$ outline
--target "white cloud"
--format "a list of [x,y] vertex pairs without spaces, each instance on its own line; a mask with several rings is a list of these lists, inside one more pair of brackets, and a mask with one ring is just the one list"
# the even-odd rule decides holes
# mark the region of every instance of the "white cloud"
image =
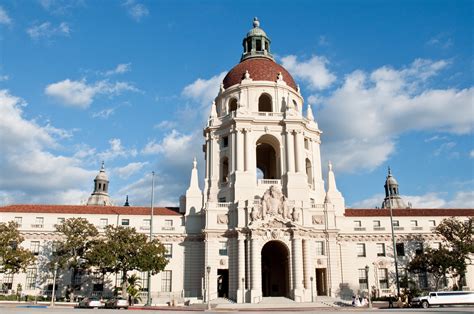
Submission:
[[125,166],[112,169],[112,174],[117,174],[120,178],[125,179],[129,178],[132,175],[136,173],[142,169],[142,168],[148,164],[148,162],[131,162]]
[[144,17],[149,15],[149,11],[147,7],[145,5],[134,0],[127,0],[122,4],[126,9],[128,13],[134,20],[138,22]]
[[45,126],[38,125],[35,121],[24,119],[22,107],[27,106],[21,99],[12,95],[6,90],[0,90],[0,141],[2,145],[2,153],[0,159],[0,202],[9,203],[79,203],[78,195],[86,193],[90,178],[94,175],[95,171],[91,172],[81,167],[81,159],[52,154],[51,150],[57,149],[60,145],[56,139],[67,138],[70,132],[53,127],[49,124]]
[[[448,200],[442,197],[445,193],[437,192],[430,192],[423,195],[400,195],[406,204],[411,203],[412,208],[474,208],[474,191],[458,191],[452,199]],[[385,195],[380,193],[355,203],[350,206],[352,208],[373,208],[381,206]]]
[[199,78],[195,81],[184,88],[182,94],[186,97],[191,99],[199,103],[203,106],[210,106],[211,103],[217,95],[221,84],[227,72],[222,72],[219,74],[214,76],[209,79],[203,79]]
[[93,101],[94,97],[100,94],[109,95],[118,95],[125,91],[132,91],[136,92],[139,90],[127,82],[118,82],[112,83],[107,80],[98,81],[93,84],[88,84],[85,79],[79,81],[75,81],[68,79],[48,85],[45,89],[45,93],[65,105],[80,108],[87,108]]
[[190,134],[182,134],[174,129],[164,137],[161,142],[158,143],[154,140],[149,141],[143,149],[141,153],[148,155],[161,154],[173,164],[185,164],[190,163],[195,155],[191,154],[197,152],[200,145],[195,145],[196,141],[202,141],[198,131]]
[[49,22],[42,22],[44,23],[34,25],[30,27],[26,30],[27,34],[34,40],[38,40],[43,38],[46,39],[50,38],[54,36],[70,36],[70,28],[68,24],[62,21],[58,26],[54,26]]
[[453,40],[448,33],[441,33],[429,39],[426,43],[426,44],[432,46],[436,46],[445,49],[450,48],[454,44]]
[[324,143],[325,157],[332,160],[338,171],[354,171],[362,169],[371,170],[384,163],[395,150],[398,135],[412,131],[431,131],[458,134],[467,134],[471,132],[474,122],[472,103],[474,88],[458,89],[451,88],[443,89],[431,89],[425,87],[429,79],[437,74],[450,63],[446,61],[434,61],[417,59],[409,66],[399,70],[386,66],[377,69],[370,73],[355,71],[346,76],[342,84],[322,101],[323,105],[318,113],[318,122],[324,132]]
[[50,13],[54,14],[63,15],[76,8],[82,6],[84,6],[84,0],[39,0],[40,3],[43,8]]
[[474,158],[474,150],[471,150],[469,154],[470,159],[471,158]]
[[293,76],[302,80],[308,83],[308,87],[313,90],[322,90],[329,87],[335,82],[336,78],[335,74],[334,74],[328,70],[327,66],[330,62],[324,57],[316,56],[312,56],[309,60],[301,62],[298,61],[296,56],[291,55],[281,58],[282,64]]
[[456,143],[451,141],[452,142],[447,142],[443,143],[435,150],[434,155],[435,156],[439,156],[442,154],[450,154],[452,157],[453,153],[456,154],[456,152],[452,152],[452,150],[456,145]]
[[132,148],[133,149],[128,149],[123,146],[120,139],[116,138],[113,138],[109,140],[109,142],[110,148],[98,154],[98,157],[102,160],[112,160],[118,157],[126,158],[129,157],[135,157],[137,154],[137,150]]
[[122,63],[124,64],[119,64],[112,70],[106,71],[104,74],[104,75],[109,76],[117,74],[121,74],[132,71],[131,70],[131,63],[125,63],[127,64]]
[[153,128],[158,129],[171,129],[176,127],[177,123],[174,121],[173,121],[166,120],[162,121],[157,124],[155,124]]
[[7,75],[0,75],[0,82],[9,80],[9,76]]
[[11,25],[12,21],[12,20],[9,16],[5,9],[1,6],[0,7],[0,24],[9,25]]
[[107,119],[112,115],[115,113],[115,108],[107,108],[100,111],[93,113],[92,116],[94,118],[98,118]]

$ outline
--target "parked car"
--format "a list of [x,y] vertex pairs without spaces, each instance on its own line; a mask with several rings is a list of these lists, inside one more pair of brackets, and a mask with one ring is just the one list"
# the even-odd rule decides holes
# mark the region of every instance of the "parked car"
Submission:
[[423,296],[412,299],[411,306],[416,307],[420,306],[424,308],[427,308],[434,305],[460,305],[464,304],[469,305],[474,305],[474,291],[441,291],[439,292],[430,292],[427,296]]
[[87,297],[78,302],[78,307],[81,308],[100,308],[104,307],[104,301],[100,300],[99,298],[93,297]]
[[105,307],[108,308],[119,309],[123,308],[124,309],[128,309],[129,305],[129,304],[128,300],[121,298],[114,298],[107,301],[106,300]]

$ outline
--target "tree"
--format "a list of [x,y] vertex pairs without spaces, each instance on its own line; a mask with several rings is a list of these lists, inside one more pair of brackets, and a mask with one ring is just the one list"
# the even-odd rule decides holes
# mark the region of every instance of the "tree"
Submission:
[[465,276],[467,265],[471,260],[470,255],[474,253],[474,218],[470,217],[465,221],[461,221],[453,217],[443,220],[435,229],[436,233],[444,238],[446,242],[446,246],[452,259],[452,264],[451,273],[455,278],[459,277],[458,287],[462,289],[462,281]]
[[435,279],[435,290],[438,290],[440,280],[446,276],[446,274],[452,271],[456,264],[456,259],[448,249],[443,247],[439,249],[434,249],[428,248],[421,254],[416,256],[410,261],[408,265],[407,270],[414,273],[427,272],[431,274]]
[[136,300],[141,301],[140,292],[141,288],[140,279],[135,273],[128,278],[128,283],[127,292],[129,296],[129,304],[133,306],[135,301]]
[[135,270],[143,272],[150,271],[153,275],[164,269],[168,262],[164,256],[165,252],[164,246],[156,239],[148,242],[147,236],[136,232],[135,228],[108,225],[106,228],[104,237],[95,242],[92,250],[87,254],[87,258],[90,264],[98,268],[104,273],[108,272],[121,273],[122,277],[122,296],[127,299],[128,272]]
[[59,268],[68,269],[72,270],[71,283],[71,300],[73,300],[76,286],[74,281],[78,274],[79,270],[89,267],[89,263],[87,263],[86,256],[93,244],[95,239],[98,235],[98,232],[95,226],[83,218],[71,218],[66,220],[60,225],[56,226],[56,230],[63,235],[63,240],[56,243],[56,250],[51,261],[52,264],[57,263]]
[[21,271],[25,271],[28,266],[34,262],[35,258],[34,254],[30,251],[19,246],[25,240],[18,230],[18,224],[12,221],[5,223],[0,223],[0,272],[15,274]]

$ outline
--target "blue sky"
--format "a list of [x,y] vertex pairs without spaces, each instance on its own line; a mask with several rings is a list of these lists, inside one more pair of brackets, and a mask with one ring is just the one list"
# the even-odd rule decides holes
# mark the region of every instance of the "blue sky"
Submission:
[[213,98],[224,75],[240,60],[242,38],[251,27],[252,18],[258,15],[262,27],[272,39],[272,50],[278,61],[286,67],[300,85],[307,104],[311,105],[323,134],[321,151],[324,163],[332,160],[338,185],[349,207],[379,207],[383,198],[383,184],[389,164],[400,184],[401,194],[416,207],[474,207],[473,82],[473,1],[192,1],[102,1],[30,0],[26,1],[4,1],[0,6],[0,204],[21,203],[79,204],[91,193],[93,179],[103,159],[111,180],[110,191],[115,203],[122,204],[127,193],[133,205],[148,205],[150,197],[150,174],[153,169],[157,174],[156,197],[160,205],[176,204],[187,187],[193,156],[197,156],[202,176],[202,130]]

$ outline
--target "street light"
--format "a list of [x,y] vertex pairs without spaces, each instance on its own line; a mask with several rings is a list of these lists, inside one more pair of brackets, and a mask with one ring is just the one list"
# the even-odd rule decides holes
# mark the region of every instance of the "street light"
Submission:
[[[397,300],[400,296],[400,284],[399,279],[397,255],[396,246],[396,241],[394,231],[393,219],[392,198],[392,194],[390,180],[387,180],[388,198],[388,203],[390,214],[391,233],[393,249],[393,253],[395,270],[396,281],[397,291]],[[389,171],[389,176],[391,175],[391,171],[389,166],[388,173]]]
[[207,266],[206,268],[207,274],[207,309],[209,310],[211,309],[210,300],[210,278],[211,266]]
[[53,282],[52,292],[51,299],[51,307],[54,307],[55,303],[56,284],[57,269],[58,265],[56,261],[54,264]]
[[369,272],[369,267],[367,264],[365,267],[366,275],[368,290],[368,307],[371,308],[372,308],[371,296],[370,292],[369,275],[368,276]]
[[311,283],[311,302],[314,302],[314,298],[313,285],[313,279],[314,279],[311,275],[310,279]]
[[[152,177],[151,198],[151,206],[150,221],[150,225],[149,227],[150,231],[149,235],[150,239],[150,243],[152,241],[153,233],[153,226],[154,206],[154,179],[155,173],[156,172],[152,171]],[[152,272],[148,271],[147,276],[147,299],[146,306],[151,306],[151,273]]]

